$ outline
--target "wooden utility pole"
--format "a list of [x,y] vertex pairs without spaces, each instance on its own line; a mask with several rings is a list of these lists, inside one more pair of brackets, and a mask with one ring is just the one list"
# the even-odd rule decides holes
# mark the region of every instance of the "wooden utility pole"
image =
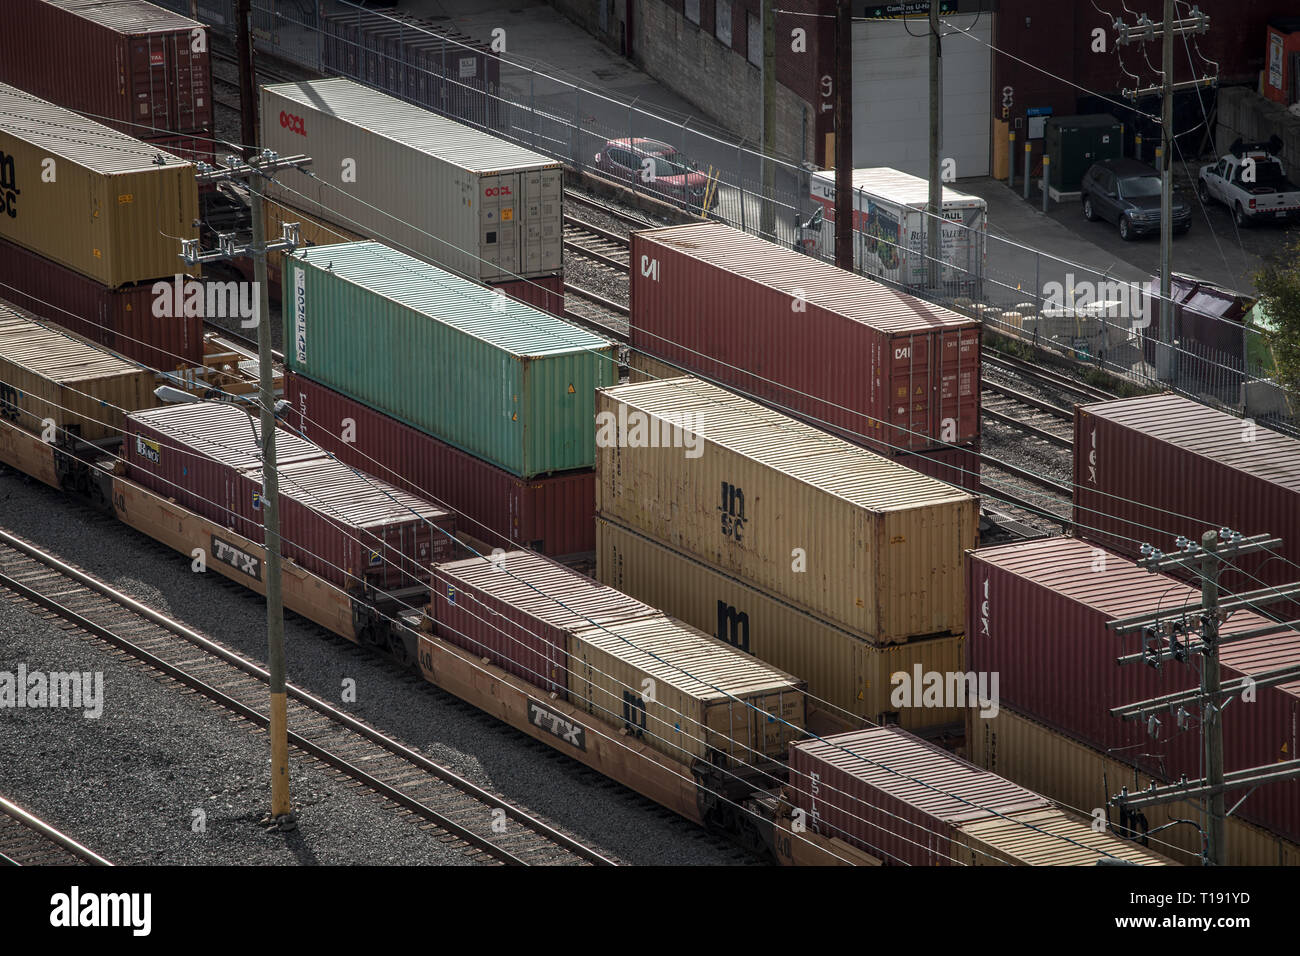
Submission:
[[776,149],[775,97],[776,71],[775,15],[773,9],[773,0],[763,0],[762,7],[763,51],[762,85],[763,89],[763,200],[761,212],[760,232],[763,238],[775,241],[776,215],[774,198],[775,188],[775,165],[772,159]]
[[241,141],[246,157],[251,156],[256,146],[258,138],[256,88],[253,53],[253,36],[251,24],[251,0],[237,0],[236,11],[236,39],[239,75],[241,126]]
[[929,173],[928,211],[926,222],[928,268],[928,287],[933,290],[938,287],[942,218],[942,191],[940,157],[941,119],[941,52],[939,10],[939,0],[931,0],[929,7]]
[[838,0],[836,20],[835,133],[835,264],[840,268],[852,271],[854,267],[853,240],[853,216],[852,101],[851,97],[852,87],[851,15],[850,0]]

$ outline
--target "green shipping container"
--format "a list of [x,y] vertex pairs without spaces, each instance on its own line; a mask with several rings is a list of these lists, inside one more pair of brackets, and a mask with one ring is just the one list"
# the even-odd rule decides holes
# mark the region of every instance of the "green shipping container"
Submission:
[[617,384],[615,344],[545,313],[373,241],[304,248],[289,258],[285,285],[292,325],[284,362],[289,368],[523,478],[595,465],[594,389]]

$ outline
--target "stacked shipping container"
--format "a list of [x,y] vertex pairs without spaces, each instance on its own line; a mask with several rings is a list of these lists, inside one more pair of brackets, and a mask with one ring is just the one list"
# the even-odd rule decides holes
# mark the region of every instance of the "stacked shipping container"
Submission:
[[908,466],[972,490],[978,490],[980,415],[980,325],[974,320],[718,223],[643,230],[632,235],[630,300],[632,348],[697,374],[891,457],[904,457]]

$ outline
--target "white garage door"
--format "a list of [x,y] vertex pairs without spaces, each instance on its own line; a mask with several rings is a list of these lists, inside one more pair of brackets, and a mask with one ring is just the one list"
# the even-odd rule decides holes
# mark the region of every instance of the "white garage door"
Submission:
[[[928,22],[924,19],[859,22],[853,23],[853,151],[855,168],[889,166],[925,177],[928,170],[929,100],[929,51]],[[955,159],[957,177],[981,176],[990,174],[991,49],[992,14],[947,15],[945,19],[974,35],[955,33],[943,39],[941,157]]]

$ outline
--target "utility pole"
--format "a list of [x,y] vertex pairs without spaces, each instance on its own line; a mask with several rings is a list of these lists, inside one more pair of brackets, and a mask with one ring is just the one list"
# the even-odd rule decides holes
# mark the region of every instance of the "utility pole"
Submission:
[[[1300,776],[1300,759],[1224,774],[1222,710],[1239,693],[1300,678],[1300,666],[1293,666],[1223,684],[1220,675],[1221,619],[1234,609],[1253,609],[1300,595],[1300,584],[1242,593],[1226,601],[1220,600],[1219,577],[1224,565],[1249,554],[1275,551],[1283,542],[1266,534],[1245,537],[1226,528],[1204,532],[1200,545],[1181,536],[1178,540],[1179,552],[1171,556],[1144,544],[1139,564],[1152,573],[1180,568],[1199,571],[1202,597],[1200,607],[1182,606],[1108,622],[1108,627],[1120,635],[1141,631],[1144,640],[1141,653],[1119,658],[1120,665],[1139,662],[1158,668],[1170,660],[1186,663],[1200,656],[1200,688],[1111,709],[1111,714],[1123,719],[1146,720],[1153,735],[1159,726],[1156,713],[1167,711],[1175,715],[1176,726],[1183,728],[1192,708],[1199,706],[1206,773],[1204,780],[1186,781],[1132,795],[1125,789],[1110,801],[1129,811],[1171,800],[1207,797],[1206,864],[1225,865],[1226,790]],[[1229,642],[1295,629],[1300,621],[1280,622],[1230,636]]]
[[775,166],[772,160],[776,147],[775,94],[776,76],[776,34],[773,0],[763,0],[762,6],[763,48],[762,84],[763,88],[763,198],[760,227],[761,235],[766,239],[775,240],[776,214],[774,199],[775,187]]
[[283,240],[268,244],[265,239],[263,179],[284,168],[302,169],[312,161],[302,154],[281,159],[268,149],[247,163],[234,155],[228,158],[225,170],[200,164],[197,178],[200,184],[247,179],[252,193],[252,244],[237,248],[233,234],[221,234],[219,250],[202,254],[196,240],[183,240],[181,257],[189,265],[251,256],[259,298],[257,319],[260,381],[259,395],[262,451],[262,502],[265,553],[272,776],[271,822],[284,831],[296,827],[289,793],[284,634],[275,415],[266,256],[269,251],[293,251],[299,243],[298,223],[284,224]]
[[1119,19],[1114,24],[1120,45],[1154,40],[1158,36],[1162,42],[1161,85],[1156,87],[1123,91],[1125,95],[1135,100],[1155,92],[1162,95],[1161,126],[1162,155],[1160,164],[1161,182],[1161,248],[1159,346],[1157,353],[1156,371],[1159,379],[1169,381],[1173,376],[1173,310],[1170,296],[1172,265],[1172,179],[1174,144],[1173,115],[1173,97],[1176,92],[1215,84],[1217,77],[1206,77],[1174,84],[1174,37],[1208,32],[1210,19],[1193,6],[1187,19],[1176,19],[1174,0],[1163,0],[1163,23],[1155,24],[1143,13],[1132,27]]
[[851,272],[854,267],[853,234],[853,213],[854,205],[853,188],[851,70],[851,34],[852,26],[850,0],[838,0],[836,17],[835,138],[835,265]]
[[253,35],[251,25],[251,0],[237,0],[236,11],[236,39],[239,75],[241,126],[241,144],[244,148],[246,157],[251,155],[258,141],[256,87],[253,60]]
[[929,25],[930,29],[929,48],[929,170],[928,216],[926,223],[928,266],[928,287],[933,290],[938,287],[940,245],[942,222],[942,188],[940,168],[941,104],[941,55],[939,8],[939,0],[929,0]]

